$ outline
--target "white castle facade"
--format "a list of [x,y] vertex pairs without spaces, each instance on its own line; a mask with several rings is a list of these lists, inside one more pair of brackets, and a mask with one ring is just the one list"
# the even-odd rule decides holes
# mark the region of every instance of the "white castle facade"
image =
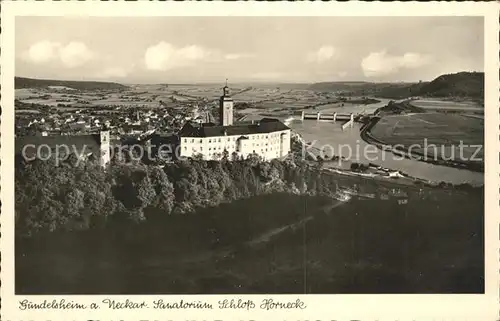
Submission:
[[290,152],[291,144],[291,129],[277,119],[267,118],[249,123],[239,123],[233,124],[233,110],[234,104],[232,99],[229,94],[229,89],[226,85],[223,89],[223,94],[219,100],[220,124],[209,123],[199,124],[189,122],[185,124],[179,133],[180,145],[180,157],[192,157],[200,154],[204,159],[212,159],[216,160],[222,157],[225,150],[229,155],[229,159],[235,153],[240,157],[246,158],[251,154],[257,154],[265,160],[269,160],[286,156]]

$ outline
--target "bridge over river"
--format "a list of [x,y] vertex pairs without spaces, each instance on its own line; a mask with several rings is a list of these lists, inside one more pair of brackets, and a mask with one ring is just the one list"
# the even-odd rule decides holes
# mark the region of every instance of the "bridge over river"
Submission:
[[344,129],[348,127],[353,127],[354,122],[356,116],[352,113],[341,113],[333,112],[335,113],[319,112],[312,113],[310,112],[302,111],[301,114],[301,121],[303,121],[307,119],[326,120],[332,120],[333,122],[342,121],[347,121],[342,125],[342,129]]

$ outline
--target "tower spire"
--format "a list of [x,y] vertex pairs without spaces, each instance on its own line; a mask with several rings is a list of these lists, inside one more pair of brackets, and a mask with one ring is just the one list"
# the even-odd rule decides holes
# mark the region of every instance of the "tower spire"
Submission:
[[219,108],[220,114],[220,124],[223,126],[229,126],[233,124],[233,101],[231,97],[230,96],[228,84],[228,80],[226,77],[226,84],[223,89],[223,94],[220,99],[220,104]]
[[226,77],[226,82],[224,87],[223,90],[223,96],[229,96],[229,89],[228,84],[228,80]]

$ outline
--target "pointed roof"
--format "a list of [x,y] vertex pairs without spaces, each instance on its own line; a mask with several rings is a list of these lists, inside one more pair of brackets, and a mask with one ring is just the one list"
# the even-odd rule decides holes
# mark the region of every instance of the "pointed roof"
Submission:
[[223,97],[228,97],[229,95],[228,79],[226,77],[226,83],[224,87],[223,88]]

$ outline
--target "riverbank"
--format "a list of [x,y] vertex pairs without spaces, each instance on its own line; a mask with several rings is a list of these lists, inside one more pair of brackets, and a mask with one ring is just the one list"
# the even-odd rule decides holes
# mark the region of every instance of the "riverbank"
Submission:
[[[332,155],[329,155],[323,159],[322,166],[322,172],[328,175],[340,175],[344,177],[350,177],[359,179],[372,180],[382,183],[391,185],[395,187],[405,187],[424,186],[433,188],[438,187],[451,186],[455,187],[460,186],[464,187],[468,185],[474,188],[482,185],[459,184],[448,184],[438,181],[437,182],[415,177],[403,171],[387,168],[373,164],[368,164],[365,171],[359,171],[350,170],[353,164],[360,164],[344,158],[337,158],[332,161]],[[300,153],[302,153],[302,149],[306,149],[317,158],[315,159],[311,157],[307,160],[310,166],[318,166],[318,160],[322,158],[322,154],[320,149],[315,147],[310,147],[306,141],[302,138],[300,134],[292,131],[292,139],[296,140],[301,147]]]

